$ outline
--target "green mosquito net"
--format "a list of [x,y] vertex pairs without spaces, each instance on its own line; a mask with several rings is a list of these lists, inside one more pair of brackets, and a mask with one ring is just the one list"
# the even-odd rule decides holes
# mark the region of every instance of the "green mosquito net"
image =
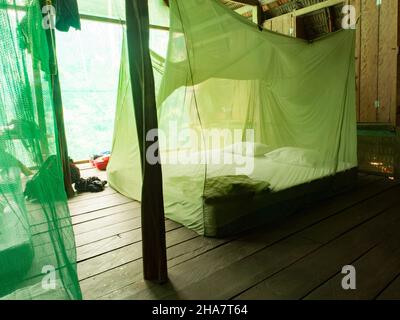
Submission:
[[[354,30],[343,30],[310,42],[259,29],[256,25],[227,8],[217,0],[171,0],[170,5],[170,22],[169,43],[164,73],[158,92],[158,106],[159,132],[148,132],[146,139],[155,143],[147,150],[146,161],[155,161],[154,153],[160,152],[163,171],[164,200],[166,216],[204,235],[216,236],[218,228],[257,207],[262,209],[263,199],[274,197],[282,191],[357,167],[355,101]],[[121,68],[120,85],[113,148],[108,172],[110,185],[127,196],[141,200],[141,174],[137,136],[135,125],[127,56],[124,51]]]
[[0,299],[80,299],[81,295],[76,270],[76,259],[74,235],[63,183],[63,177],[57,143],[57,130],[55,126],[54,111],[52,102],[51,69],[47,38],[45,30],[42,26],[42,16],[39,1],[35,0],[18,9],[8,1],[0,0],[0,185]]

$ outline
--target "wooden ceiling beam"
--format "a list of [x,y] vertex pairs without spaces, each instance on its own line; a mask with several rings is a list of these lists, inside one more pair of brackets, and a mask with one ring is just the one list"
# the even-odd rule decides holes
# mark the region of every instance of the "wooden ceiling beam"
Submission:
[[257,0],[229,0],[232,2],[243,4],[256,6],[260,5],[260,2]]
[[[262,4],[258,1],[260,0],[229,0],[230,2],[235,3],[257,7],[257,23],[259,26],[261,30],[265,20],[265,16],[262,8]],[[166,5],[169,6],[169,0],[163,0]],[[266,0],[269,1],[273,1],[271,0]]]
[[257,18],[256,20],[258,25],[260,29],[261,30],[265,20],[265,17],[263,9],[261,3],[258,1],[260,0],[229,0],[232,2],[248,5],[250,5],[256,7],[257,7]]

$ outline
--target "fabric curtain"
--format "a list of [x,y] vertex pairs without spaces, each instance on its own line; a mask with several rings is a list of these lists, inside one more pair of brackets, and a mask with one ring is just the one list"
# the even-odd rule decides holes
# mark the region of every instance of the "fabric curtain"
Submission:
[[[107,168],[108,182],[111,187],[115,187],[122,194],[132,198],[132,194],[136,195],[141,195],[142,191],[142,184],[133,183],[137,178],[142,176],[140,150],[138,147],[138,139],[132,93],[131,83],[130,78],[129,59],[126,34],[126,29],[124,29],[122,52],[121,53],[121,63],[119,77],[118,93],[116,106],[113,137],[112,144],[112,156]],[[165,59],[151,50],[151,54],[156,91],[157,93],[160,86],[165,67]],[[135,199],[140,200],[140,196]]]

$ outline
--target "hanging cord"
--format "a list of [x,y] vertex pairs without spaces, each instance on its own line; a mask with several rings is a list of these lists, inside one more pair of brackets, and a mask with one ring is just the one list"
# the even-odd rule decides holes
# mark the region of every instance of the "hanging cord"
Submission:
[[[123,10],[119,5],[115,5],[118,3],[119,4],[121,2],[114,1],[113,0],[112,5],[114,8],[118,13],[119,18],[116,20],[119,20],[119,23],[123,32],[123,37],[127,36],[126,35],[125,30],[126,23],[123,21],[122,14]],[[119,8],[116,8],[117,7]]]

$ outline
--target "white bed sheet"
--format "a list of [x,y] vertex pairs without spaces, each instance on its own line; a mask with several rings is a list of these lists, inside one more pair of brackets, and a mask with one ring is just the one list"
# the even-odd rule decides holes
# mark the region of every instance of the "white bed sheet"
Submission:
[[[282,190],[328,176],[333,175],[338,172],[349,170],[356,166],[349,163],[340,162],[336,170],[334,166],[319,166],[315,167],[283,163],[268,159],[266,156],[254,157],[247,157],[239,155],[235,155],[237,162],[241,164],[247,161],[253,161],[255,167],[248,176],[253,179],[265,181],[270,183],[272,191],[278,191]],[[219,164],[207,164],[207,166],[203,164],[163,164],[163,173],[165,181],[171,181],[170,179],[176,177],[189,176],[194,177],[197,175],[201,180],[206,174],[207,178],[230,175],[238,175],[237,168],[243,168],[243,165],[217,163]],[[212,150],[207,153],[209,159],[228,159],[232,154],[219,150]],[[204,156],[206,153],[190,154],[197,159],[202,155]]]

